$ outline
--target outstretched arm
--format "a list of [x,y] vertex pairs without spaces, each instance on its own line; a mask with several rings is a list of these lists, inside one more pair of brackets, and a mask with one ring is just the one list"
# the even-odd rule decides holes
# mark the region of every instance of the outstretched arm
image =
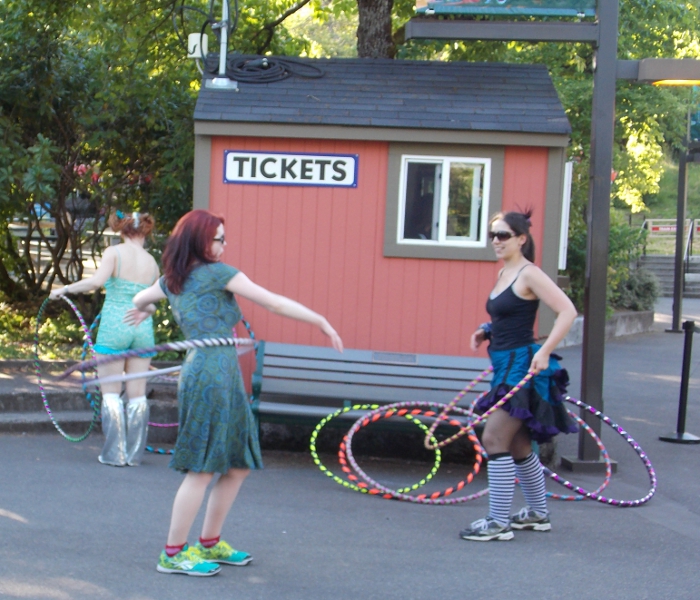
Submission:
[[104,285],[114,271],[116,260],[116,256],[114,248],[110,246],[104,252],[99,266],[92,276],[73,283],[53,291],[49,294],[51,299],[56,299],[68,294],[72,294],[92,291],[98,289]]
[[301,304],[288,298],[272,292],[254,283],[244,274],[239,272],[226,284],[225,289],[248,299],[276,314],[309,323],[318,327],[323,333],[329,337],[332,345],[339,352],[343,352],[343,344],[341,338],[324,317]]

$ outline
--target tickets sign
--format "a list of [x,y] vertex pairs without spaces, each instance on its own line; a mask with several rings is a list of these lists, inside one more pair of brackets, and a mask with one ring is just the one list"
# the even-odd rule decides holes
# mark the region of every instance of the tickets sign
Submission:
[[257,184],[267,184],[297,186],[357,187],[358,155],[293,153],[257,152],[225,150],[224,183]]
[[596,0],[416,0],[416,11],[420,14],[483,14],[506,15],[551,16],[581,16],[594,17],[596,10]]

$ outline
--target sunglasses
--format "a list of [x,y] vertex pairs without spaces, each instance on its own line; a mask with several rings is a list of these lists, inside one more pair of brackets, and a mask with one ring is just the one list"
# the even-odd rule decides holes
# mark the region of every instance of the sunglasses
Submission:
[[489,239],[492,241],[495,239],[497,239],[502,242],[504,242],[512,238],[512,237],[516,237],[516,234],[506,231],[489,231],[488,234]]
[[222,236],[213,238],[213,241],[219,242],[223,244],[225,243],[225,237],[223,234]]

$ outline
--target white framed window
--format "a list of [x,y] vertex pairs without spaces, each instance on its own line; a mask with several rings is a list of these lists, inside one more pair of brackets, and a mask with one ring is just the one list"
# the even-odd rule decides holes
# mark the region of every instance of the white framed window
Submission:
[[401,160],[397,232],[396,240],[398,244],[484,248],[486,244],[491,174],[491,158],[450,156],[402,155]]
[[384,232],[383,256],[390,257],[468,261],[496,261],[496,255],[487,239],[489,217],[501,210],[503,192],[505,149],[504,145],[439,143],[392,142],[389,146]]

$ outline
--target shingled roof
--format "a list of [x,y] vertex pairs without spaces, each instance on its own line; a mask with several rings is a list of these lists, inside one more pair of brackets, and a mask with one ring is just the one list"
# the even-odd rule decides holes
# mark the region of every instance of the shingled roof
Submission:
[[570,134],[571,128],[546,68],[540,65],[485,63],[412,61],[373,59],[295,59],[301,64],[319,68],[324,74],[319,78],[306,78],[296,75],[271,83],[239,83],[239,91],[212,90],[202,86],[194,113],[194,120],[249,123],[354,126],[479,131]]

